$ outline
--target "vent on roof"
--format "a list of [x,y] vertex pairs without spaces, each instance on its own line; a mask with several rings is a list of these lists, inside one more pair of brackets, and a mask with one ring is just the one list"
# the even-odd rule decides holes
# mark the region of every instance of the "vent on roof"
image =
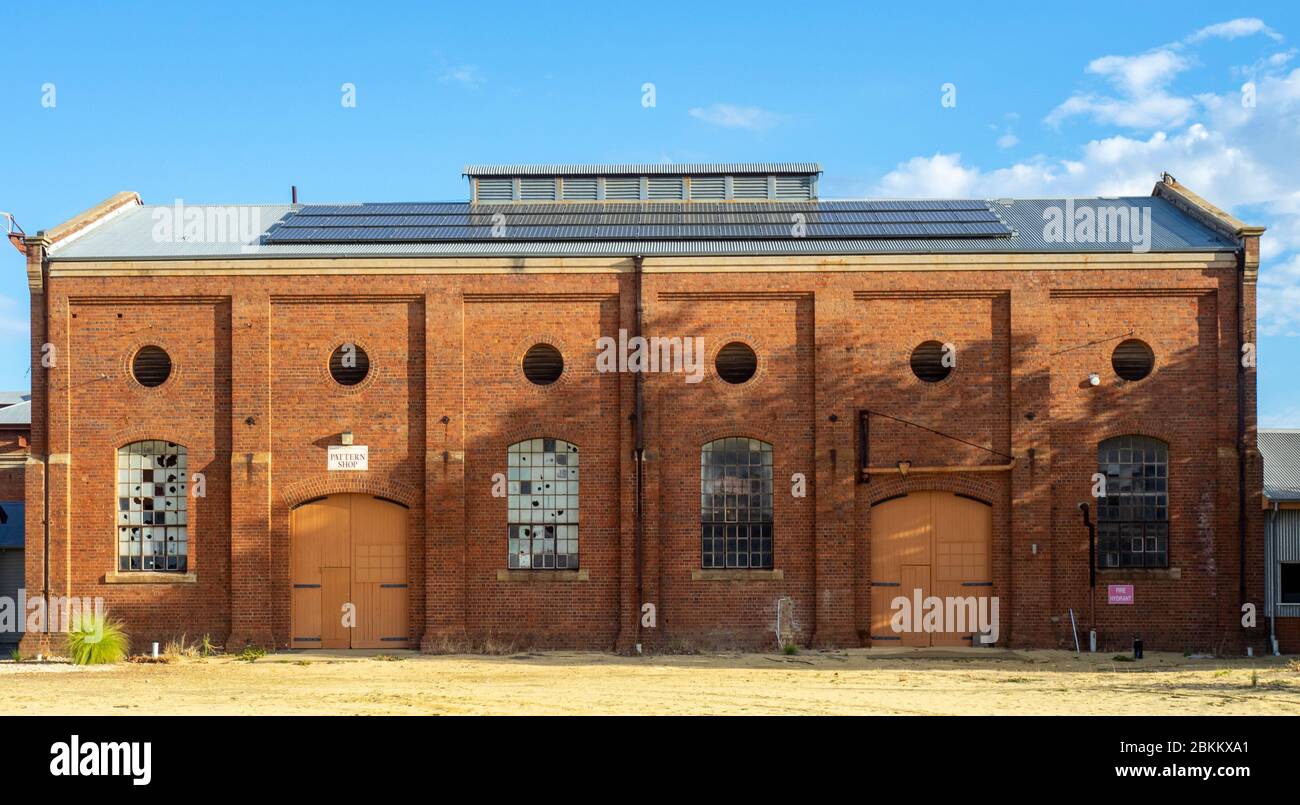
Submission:
[[735,176],[733,180],[733,199],[768,199],[768,180],[766,176]]
[[648,199],[653,200],[681,200],[685,198],[683,177],[652,177],[648,177]]
[[481,177],[476,179],[476,200],[481,202],[486,201],[513,201],[513,191],[514,179],[509,177]]
[[775,182],[776,200],[810,200],[812,196],[812,180],[810,176],[775,176]]
[[812,163],[719,163],[715,164],[543,165],[470,166],[465,169],[472,183],[474,200],[479,202],[630,201],[681,202],[686,201],[770,201],[799,202],[816,201],[819,167]]
[[690,189],[690,195],[693,200],[724,200],[726,196],[726,179],[722,176],[700,176],[691,178]]
[[640,200],[640,185],[641,181],[639,177],[609,177],[605,180],[605,200]]
[[556,179],[549,177],[539,178],[535,177],[525,177],[520,179],[520,199],[526,201],[556,201]]
[[598,193],[597,189],[598,181],[596,177],[567,177],[562,179],[562,196],[564,200],[571,200],[594,201],[598,199]]

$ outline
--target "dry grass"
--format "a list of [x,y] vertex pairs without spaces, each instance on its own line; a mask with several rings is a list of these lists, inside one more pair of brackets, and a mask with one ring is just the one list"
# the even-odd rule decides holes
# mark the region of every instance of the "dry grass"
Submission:
[[180,662],[88,668],[69,665],[0,662],[0,714],[286,713],[425,714],[731,713],[842,714],[892,713],[1091,714],[1300,714],[1300,662],[1284,659],[1192,659],[1172,654],[1149,653],[1144,661],[1120,663],[1105,654],[1075,658],[1072,653],[1053,651],[1006,652],[979,650],[907,653],[887,650],[801,651],[799,655],[718,653],[623,657],[597,653],[514,651],[508,641],[497,641],[497,655],[422,655],[390,652],[365,655],[323,652],[276,653],[248,663],[226,656],[192,662],[188,649],[178,651]]

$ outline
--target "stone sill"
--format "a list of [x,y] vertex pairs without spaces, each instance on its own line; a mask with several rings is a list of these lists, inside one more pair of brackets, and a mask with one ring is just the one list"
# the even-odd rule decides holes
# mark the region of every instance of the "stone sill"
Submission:
[[1104,579],[1107,583],[1117,583],[1117,581],[1160,580],[1180,580],[1182,576],[1180,567],[1172,568],[1127,568],[1097,569],[1099,581]]
[[197,584],[197,574],[192,572],[185,573],[146,571],[138,572],[110,572],[105,574],[103,581],[106,584]]
[[696,581],[777,581],[785,579],[783,570],[777,569],[697,569],[691,570],[691,580]]
[[589,580],[589,571],[585,569],[571,570],[536,569],[498,569],[496,579],[501,582],[584,582]]

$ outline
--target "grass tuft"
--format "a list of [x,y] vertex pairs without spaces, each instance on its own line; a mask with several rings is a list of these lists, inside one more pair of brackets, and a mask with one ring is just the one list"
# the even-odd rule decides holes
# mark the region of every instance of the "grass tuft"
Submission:
[[81,615],[68,633],[67,642],[67,653],[72,662],[79,665],[95,665],[119,663],[126,658],[129,647],[129,639],[120,622],[112,619],[102,613]]

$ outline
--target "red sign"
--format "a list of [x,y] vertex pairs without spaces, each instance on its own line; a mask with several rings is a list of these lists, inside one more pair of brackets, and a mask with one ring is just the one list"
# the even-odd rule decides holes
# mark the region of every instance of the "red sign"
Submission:
[[1134,586],[1130,584],[1112,584],[1108,586],[1108,603],[1114,605],[1133,605],[1135,601]]

